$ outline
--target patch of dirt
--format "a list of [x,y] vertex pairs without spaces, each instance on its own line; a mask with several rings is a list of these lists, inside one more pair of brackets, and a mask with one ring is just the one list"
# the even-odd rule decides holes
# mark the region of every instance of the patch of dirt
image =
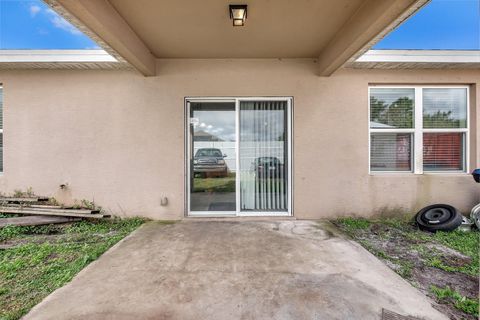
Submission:
[[46,260],[53,260],[57,258],[58,256],[58,254],[56,253],[52,253],[46,257]]
[[34,244],[53,243],[51,244],[58,243],[64,244],[69,243],[83,243],[94,242],[98,239],[115,235],[119,232],[115,230],[111,231],[104,234],[98,233],[92,233],[87,235],[80,233],[61,233],[64,231],[60,229],[48,234],[30,234],[23,237],[0,241],[0,250],[4,249],[8,249],[28,244]]
[[0,245],[5,247],[6,248],[10,248],[27,244],[31,244],[32,243],[37,244],[41,244],[46,242],[55,243],[53,242],[58,242],[63,235],[62,234],[40,235],[31,234],[22,238],[11,239],[1,242]]
[[[432,285],[441,288],[447,286],[455,290],[463,296],[469,297],[475,300],[479,293],[478,284],[478,278],[458,272],[450,272],[436,268],[427,266],[423,266],[419,268],[414,268],[412,275],[412,279],[423,286],[420,289],[425,285],[428,285],[427,289]],[[421,290],[428,294],[430,293],[427,291]]]
[[[409,237],[408,233],[396,228],[380,224],[372,224],[369,228],[362,230],[355,230],[354,239],[359,242],[391,268],[404,277],[413,285],[437,303],[434,307],[454,320],[476,320],[475,316],[465,313],[454,307],[454,301],[443,301],[443,305],[429,289],[433,286],[443,288],[447,286],[455,290],[463,296],[476,300],[479,296],[479,278],[460,272],[451,272],[429,266],[427,262],[428,257],[433,254],[441,260],[446,265],[453,267],[461,267],[467,265],[471,262],[471,258],[443,245],[415,237]],[[340,229],[345,230],[342,225],[336,224]]]

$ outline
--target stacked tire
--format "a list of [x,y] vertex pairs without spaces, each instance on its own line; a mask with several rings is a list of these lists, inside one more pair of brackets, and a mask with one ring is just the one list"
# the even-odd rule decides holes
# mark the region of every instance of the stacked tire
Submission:
[[458,228],[462,223],[463,216],[457,209],[449,205],[443,204],[435,204],[426,207],[420,210],[417,214],[415,218],[417,224],[420,229],[426,231],[432,232],[441,231],[452,231]]

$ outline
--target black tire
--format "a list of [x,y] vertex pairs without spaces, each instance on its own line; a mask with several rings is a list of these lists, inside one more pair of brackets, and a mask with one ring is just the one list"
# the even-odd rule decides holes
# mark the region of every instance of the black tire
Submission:
[[439,231],[452,231],[459,227],[462,223],[462,214],[455,208],[449,205],[443,204],[435,204],[426,207],[420,210],[417,214],[415,218],[418,227],[423,230],[432,232]]

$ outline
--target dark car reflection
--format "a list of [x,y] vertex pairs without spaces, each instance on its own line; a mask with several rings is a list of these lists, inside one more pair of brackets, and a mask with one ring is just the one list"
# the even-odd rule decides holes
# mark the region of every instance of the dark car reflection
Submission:
[[251,171],[253,171],[258,179],[264,179],[273,178],[278,179],[283,178],[283,166],[280,161],[277,157],[258,157],[253,161]]
[[228,177],[228,167],[224,159],[227,155],[222,154],[221,150],[216,148],[199,148],[195,154],[193,161],[193,168],[195,176],[199,176],[204,178],[211,177]]

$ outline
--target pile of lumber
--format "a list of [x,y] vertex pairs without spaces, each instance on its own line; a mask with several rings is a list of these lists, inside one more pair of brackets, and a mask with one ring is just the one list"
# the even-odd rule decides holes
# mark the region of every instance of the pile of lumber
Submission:
[[[37,225],[55,223],[61,223],[73,221],[77,221],[81,219],[98,219],[107,218],[110,216],[100,212],[100,210],[95,210],[80,208],[66,207],[48,204],[49,199],[44,197],[28,197],[23,198],[7,197],[0,197],[0,213],[7,214],[12,214],[30,216],[32,217],[23,217],[7,218],[9,221],[2,219],[5,225]],[[37,218],[32,216],[44,216],[44,218]],[[0,227],[2,227],[2,223],[0,223]]]
[[34,226],[54,224],[60,224],[73,222],[80,221],[82,218],[63,217],[57,216],[20,216],[22,217],[2,218],[0,220],[0,228],[11,225],[14,226]]

